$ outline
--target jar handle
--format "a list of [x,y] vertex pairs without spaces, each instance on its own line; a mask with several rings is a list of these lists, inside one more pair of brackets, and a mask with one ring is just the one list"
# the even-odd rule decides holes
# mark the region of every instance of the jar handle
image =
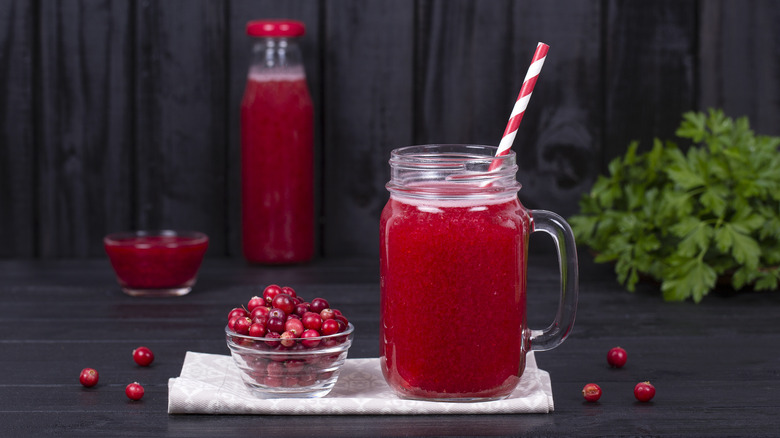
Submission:
[[569,224],[560,216],[553,212],[542,210],[531,210],[531,232],[541,231],[551,235],[557,250],[560,273],[560,301],[555,319],[552,324],[542,331],[531,330],[530,345],[532,351],[543,351],[553,349],[562,343],[570,333],[575,319],[578,296],[578,262],[574,236]]

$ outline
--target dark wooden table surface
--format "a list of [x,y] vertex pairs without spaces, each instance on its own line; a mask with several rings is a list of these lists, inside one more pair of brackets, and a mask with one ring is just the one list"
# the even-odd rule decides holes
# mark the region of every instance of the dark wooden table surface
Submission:
[[[555,407],[554,413],[534,415],[429,416],[211,416],[167,414],[167,380],[178,375],[186,350],[227,354],[222,331],[228,310],[270,283],[289,284],[307,296],[324,295],[350,315],[357,328],[350,357],[377,357],[378,348],[379,287],[377,261],[369,260],[325,260],[298,267],[251,267],[238,260],[205,260],[196,289],[186,297],[163,299],[135,299],[121,293],[106,260],[68,261],[0,261],[0,436],[313,436],[429,436],[512,435],[543,436],[621,435],[777,436],[780,430],[780,292],[715,293],[700,303],[663,303],[656,289],[648,284],[632,295],[618,287],[609,268],[582,261],[579,311],[573,333],[559,349],[536,354],[539,366],[551,373]],[[552,255],[538,255],[529,268],[529,320],[536,329],[547,325],[557,304],[557,272]],[[628,349],[629,361],[623,369],[610,369],[605,362],[606,351],[618,345]],[[133,363],[130,352],[139,345],[149,346],[157,356],[151,368],[140,368]],[[636,403],[632,391],[635,384],[648,379],[658,391],[652,403]],[[78,373],[86,366],[100,370],[100,385],[88,390],[78,383]],[[584,403],[580,389],[591,381],[600,384],[605,392],[599,403]],[[124,387],[135,380],[147,388],[142,402],[131,402],[124,396]]]

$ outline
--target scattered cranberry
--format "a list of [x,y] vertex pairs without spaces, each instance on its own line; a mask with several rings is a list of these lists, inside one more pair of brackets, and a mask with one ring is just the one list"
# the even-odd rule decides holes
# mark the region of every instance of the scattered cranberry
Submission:
[[275,296],[281,293],[281,287],[277,285],[273,284],[265,288],[263,293],[263,297],[266,301],[269,306],[275,297]]
[[597,384],[593,383],[588,383],[590,384],[586,384],[582,390],[582,394],[586,401],[591,402],[595,402],[599,400],[602,394],[602,390]]
[[626,364],[627,360],[627,354],[626,350],[620,347],[615,347],[610,349],[607,355],[607,361],[610,366],[616,368],[621,368]]
[[154,354],[148,347],[142,346],[133,350],[133,358],[136,363],[141,366],[149,366],[154,360]]
[[311,301],[311,306],[310,311],[319,314],[323,310],[330,307],[328,301],[322,298],[316,298]]
[[127,385],[125,392],[128,398],[135,401],[139,400],[143,397],[144,393],[144,389],[139,383],[135,382]]
[[98,372],[92,368],[85,368],[81,371],[79,379],[81,384],[86,387],[91,387],[95,386],[98,382],[99,378]]
[[648,402],[654,397],[655,393],[655,387],[648,381],[637,383],[634,389],[634,394],[637,400],[641,402]]

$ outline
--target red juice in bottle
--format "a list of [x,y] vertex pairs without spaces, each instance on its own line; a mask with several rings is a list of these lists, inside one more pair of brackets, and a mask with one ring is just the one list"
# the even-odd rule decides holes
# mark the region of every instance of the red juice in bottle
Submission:
[[299,50],[294,38],[303,34],[303,23],[291,21],[264,21],[250,22],[247,27],[248,34],[257,38],[241,108],[242,230],[242,245],[245,258],[250,262],[269,264],[304,262],[312,258],[314,250],[313,139],[313,107]]
[[382,320],[380,327],[381,364],[386,380],[400,394],[410,398],[431,399],[487,399],[504,397],[514,389],[525,367],[524,329],[525,325],[525,251],[530,217],[513,193],[500,199],[463,201],[419,199],[393,194],[384,209],[380,221],[381,254]]

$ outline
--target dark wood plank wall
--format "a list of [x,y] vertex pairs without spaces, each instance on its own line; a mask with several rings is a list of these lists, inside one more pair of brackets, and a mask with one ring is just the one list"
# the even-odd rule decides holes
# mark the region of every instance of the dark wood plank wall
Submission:
[[758,133],[780,135],[780,8],[771,0],[730,1],[672,0],[641,2],[618,0],[491,1],[467,0],[231,0],[6,0],[0,3],[0,257],[85,257],[102,255],[101,236],[113,230],[163,227],[200,229],[212,237],[211,256],[240,255],[238,107],[244,85],[250,42],[244,34],[244,22],[258,17],[289,17],[306,21],[308,32],[302,43],[316,114],[316,179],[318,183],[319,251],[322,256],[377,255],[378,217],[385,200],[389,150],[397,146],[434,142],[497,144],[537,41],[549,43],[552,48],[515,143],[520,159],[521,200],[530,208],[547,208],[567,216],[577,212],[577,201],[610,159],[622,153],[629,141],[671,137],[683,111],[717,106],[733,116],[748,115]]

